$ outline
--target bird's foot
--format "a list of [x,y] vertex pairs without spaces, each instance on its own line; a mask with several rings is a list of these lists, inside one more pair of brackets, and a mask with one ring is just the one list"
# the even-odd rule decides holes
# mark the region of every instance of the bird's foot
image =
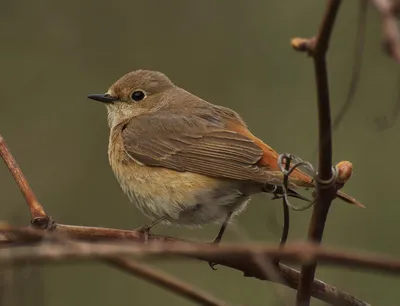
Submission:
[[148,241],[148,239],[151,227],[153,226],[147,224],[145,225],[144,225],[134,230],[140,233],[141,235],[142,233],[143,238],[143,242],[146,244]]
[[143,236],[144,242],[145,244],[146,242],[147,244],[150,231],[151,228],[164,220],[166,220],[168,217],[165,215],[153,221],[152,223],[144,225],[136,229],[136,231],[140,232]]
[[[208,244],[218,246],[221,241],[222,237],[221,238],[219,234],[213,241],[208,243]],[[218,269],[214,267],[218,265],[219,264],[209,261],[211,262],[208,262],[209,265],[211,269],[215,271],[216,270]]]
[[215,271],[215,270],[219,270],[218,269],[214,267],[219,264],[212,262],[208,262],[209,265],[211,269]]

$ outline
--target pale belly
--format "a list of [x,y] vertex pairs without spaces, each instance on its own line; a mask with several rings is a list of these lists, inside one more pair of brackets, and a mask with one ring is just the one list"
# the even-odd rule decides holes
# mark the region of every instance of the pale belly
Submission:
[[236,215],[244,210],[251,194],[261,192],[261,186],[251,182],[245,183],[240,181],[219,179],[188,172],[179,172],[160,167],[151,167],[140,164],[133,160],[124,152],[122,141],[119,133],[111,133],[110,138],[115,145],[109,147],[109,160],[114,173],[122,188],[129,198],[145,215],[154,220],[163,217],[168,217],[164,222],[180,225],[193,226],[222,221],[230,214]]
[[123,190],[127,195],[132,203],[136,205],[145,215],[154,220],[166,216],[165,222],[180,225],[195,226],[224,220],[228,214],[237,214],[243,211],[251,196],[242,192],[240,182],[221,180],[187,172],[178,172],[164,168],[144,166],[132,161],[118,164],[117,166],[114,160],[111,164],[116,177],[120,184]]

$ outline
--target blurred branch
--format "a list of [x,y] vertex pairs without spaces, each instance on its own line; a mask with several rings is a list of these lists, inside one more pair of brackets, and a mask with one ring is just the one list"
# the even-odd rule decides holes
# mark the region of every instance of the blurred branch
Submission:
[[134,275],[167,289],[172,292],[185,297],[190,300],[206,306],[226,306],[227,304],[217,299],[206,292],[201,291],[200,289],[196,289],[186,283],[167,274],[142,263],[137,262],[131,259],[117,258],[111,258],[106,261],[111,265],[124,271]]
[[333,121],[332,128],[333,132],[337,128],[350,108],[353,102],[354,97],[359,83],[362,64],[363,52],[365,45],[366,20],[368,4],[365,0],[361,0],[358,15],[357,30],[354,49],[353,60],[352,74],[350,83],[345,101]]
[[384,131],[391,128],[395,126],[395,124],[398,119],[400,115],[400,86],[399,88],[400,80],[400,72],[397,73],[397,78],[395,83],[397,88],[397,92],[395,100],[394,105],[389,115],[385,115],[377,117],[375,120],[375,122],[377,126],[378,131]]
[[381,16],[383,43],[386,52],[398,63],[400,63],[400,34],[396,18],[399,13],[400,9],[400,5],[399,1],[389,0],[369,0],[376,8]]
[[[208,243],[187,241],[170,237],[161,236],[148,234],[148,243],[142,244],[141,239],[133,238],[143,234],[133,235],[128,238],[124,238],[120,235],[115,235],[115,240],[110,233],[102,239],[97,235],[97,241],[92,241],[88,239],[95,228],[87,227],[88,234],[81,237],[65,235],[67,226],[63,225],[64,229],[61,233],[56,230],[49,232],[43,231],[32,228],[14,228],[2,226],[0,231],[7,236],[11,234],[11,238],[7,241],[2,241],[3,247],[0,251],[0,264],[23,264],[27,262],[44,262],[74,259],[86,260],[131,255],[140,256],[149,256],[166,258],[166,256],[183,256],[206,261],[216,260],[226,266],[239,266],[235,262],[240,261],[252,265],[256,262],[251,256],[255,254],[269,260],[274,259],[279,259],[295,263],[305,263],[317,260],[325,263],[361,269],[374,270],[394,274],[400,274],[400,260],[395,258],[366,252],[360,253],[353,253],[346,251],[324,247],[319,244],[309,242],[287,243],[285,247],[262,244],[235,244],[213,245]],[[245,275],[267,280],[265,275],[260,277],[261,271],[254,273],[250,269],[242,271]],[[121,230],[103,228],[102,230],[116,233]]]
[[[309,228],[308,240],[313,242],[320,243],[323,236],[325,224],[331,203],[336,193],[335,183],[335,178],[332,172],[332,134],[329,89],[327,68],[326,61],[326,55],[337,14],[341,4],[341,0],[329,0],[324,15],[317,37],[312,39],[308,51],[309,55],[313,57],[317,91],[319,127],[319,157],[318,174],[316,178],[316,201],[310,223]],[[308,306],[310,302],[312,288],[311,288],[315,274],[317,263],[314,259],[314,261],[304,264],[301,269],[301,275],[297,295],[296,306]],[[292,41],[292,45],[296,48],[296,41]]]
[[[367,0],[373,4],[381,16],[381,23],[383,40],[383,44],[384,48],[389,55],[398,63],[400,63],[400,32],[398,24],[398,17],[400,13],[400,0]],[[398,97],[391,115],[377,118],[375,122],[376,122],[378,129],[382,131],[393,127],[399,115],[399,99]]]
[[[107,242],[93,244],[78,242],[59,244],[56,239],[51,239],[53,234],[71,238],[87,239],[95,232],[95,228],[86,228],[82,227],[80,231],[73,230],[73,237],[66,236],[68,226],[63,225],[61,232],[48,232],[36,231],[30,228],[20,229],[3,229],[3,231],[14,235],[14,241],[23,242],[32,242],[41,238],[48,237],[38,244],[22,247],[11,247],[0,251],[0,263],[5,264],[10,261],[20,264],[28,260],[30,263],[41,262],[45,263],[70,259],[76,259],[87,260],[91,259],[118,258],[129,255],[144,256],[156,256],[164,259],[168,256],[176,255],[189,257],[207,262],[212,261],[222,265],[242,271],[246,277],[255,277],[261,280],[276,280],[267,279],[263,269],[261,269],[254,255],[262,256],[269,260],[277,258],[294,262],[311,261],[317,258],[328,263],[332,263],[355,267],[367,267],[395,273],[400,272],[400,263],[394,259],[378,258],[373,255],[354,255],[339,251],[325,250],[320,247],[308,243],[289,244],[284,248],[277,246],[253,245],[225,245],[215,246],[207,244],[191,242],[186,242],[169,237],[162,243],[164,237],[151,235],[147,238],[149,242],[146,246],[141,243],[142,239],[141,234],[126,235],[127,231],[120,232],[116,229],[101,229]],[[369,305],[345,292],[318,280],[314,280],[312,288],[312,296],[334,305]],[[296,289],[299,282],[299,272],[282,264],[278,266],[283,280],[282,284]],[[131,244],[126,243],[127,240],[140,243]],[[114,234],[118,240],[111,239]],[[99,240],[101,236],[97,235],[95,239]]]

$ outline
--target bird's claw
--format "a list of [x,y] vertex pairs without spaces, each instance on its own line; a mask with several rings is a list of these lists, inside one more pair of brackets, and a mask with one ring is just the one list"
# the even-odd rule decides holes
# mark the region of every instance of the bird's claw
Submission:
[[[221,239],[222,238],[218,236],[211,242],[206,243],[210,245],[214,245],[216,246],[220,243]],[[219,264],[209,261],[211,262],[208,262],[209,265],[211,269],[215,271],[216,270],[218,269],[214,267],[218,265]]]
[[211,269],[215,271],[215,270],[219,270],[218,269],[214,267],[219,264],[212,262],[208,262],[209,265]]
[[150,233],[151,226],[145,225],[144,225],[140,227],[135,230],[136,231],[142,234],[143,238],[143,242],[146,243],[148,242],[149,233]]

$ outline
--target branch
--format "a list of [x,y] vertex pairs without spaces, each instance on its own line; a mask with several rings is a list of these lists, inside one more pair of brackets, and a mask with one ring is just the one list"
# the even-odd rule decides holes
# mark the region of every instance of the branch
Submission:
[[[113,229],[57,225],[54,229],[54,233],[35,230],[31,228],[19,229],[2,228],[3,232],[10,236],[11,241],[20,242],[36,242],[45,237],[51,238],[51,234],[68,238],[89,241],[102,241],[102,244],[91,244],[74,242],[74,244],[48,244],[49,239],[45,239],[39,245],[25,248],[21,247],[11,255],[10,248],[0,252],[0,263],[7,263],[7,259],[17,263],[21,263],[28,259],[32,262],[46,262],[70,259],[85,259],[127,255],[146,256],[156,256],[165,259],[167,255],[183,256],[208,262],[212,262],[241,271],[247,277],[254,277],[259,279],[277,282],[296,290],[299,282],[299,272],[287,266],[280,264],[279,268],[280,278],[269,279],[260,266],[259,259],[270,260],[281,259],[293,262],[311,261],[317,259],[329,264],[337,264],[354,267],[374,269],[394,273],[400,273],[400,262],[394,259],[382,257],[380,258],[373,254],[369,255],[360,255],[326,249],[309,243],[288,244],[284,249],[278,246],[254,245],[221,245],[217,247],[207,244],[196,242],[190,242],[173,238],[149,234],[147,246],[142,244],[143,238],[140,232]],[[312,296],[333,305],[353,305],[364,306],[368,304],[349,294],[319,280],[314,280],[312,286]],[[127,245],[126,241],[137,243]]]
[[[342,0],[329,0],[318,34],[316,39],[311,39],[312,44],[309,45],[314,48],[309,50],[309,55],[313,56],[317,90],[319,122],[319,157],[318,174],[316,178],[316,201],[310,223],[309,229],[308,240],[319,243],[322,239],[325,225],[330,206],[336,192],[332,170],[332,137],[331,124],[330,103],[328,79],[326,63],[326,56],[333,27]],[[296,301],[297,306],[308,306],[310,302],[312,288],[311,288],[317,264],[315,260],[302,266]]]
[[351,107],[354,101],[354,97],[357,91],[359,84],[361,72],[363,53],[365,46],[365,36],[366,28],[367,12],[368,4],[365,0],[361,0],[358,15],[357,27],[357,31],[356,35],[353,56],[353,61],[352,74],[350,84],[346,96],[344,104],[342,105],[333,121],[332,128],[333,132],[337,128],[342,121],[348,111]]
[[40,203],[38,201],[34,193],[21,170],[8,148],[4,139],[0,134],[0,155],[3,159],[7,167],[11,173],[23,195],[29,208],[31,215],[32,223],[35,223],[35,226],[40,226],[43,224],[48,223],[48,217]]
[[400,63],[400,34],[396,18],[396,14],[398,14],[400,9],[400,5],[398,1],[380,0],[369,0],[377,9],[381,16],[382,30],[383,42],[385,49],[390,56],[398,63]]
[[[71,237],[55,232],[44,232],[29,228],[1,228],[1,232],[7,237],[2,241],[3,246],[8,244],[8,248],[0,249],[0,264],[7,264],[12,263],[21,264],[26,261],[35,262],[57,261],[68,259],[88,259],[130,255],[143,256],[184,256],[209,262],[215,260],[236,266],[235,261],[250,262],[256,263],[255,259],[251,258],[254,254],[264,259],[279,259],[294,263],[303,263],[319,260],[327,264],[332,264],[361,269],[374,270],[394,274],[400,274],[400,260],[392,257],[369,253],[360,254],[324,247],[319,244],[309,242],[287,243],[284,249],[280,246],[260,244],[226,244],[218,246],[206,243],[178,240],[170,237],[165,241],[158,239],[162,236],[149,234],[147,245],[142,243],[132,235],[129,239],[115,236],[116,239],[110,239],[112,235],[106,235],[105,240],[89,241],[82,240],[78,242]],[[245,275],[268,280],[263,276],[259,275],[262,271],[253,274],[251,270],[244,270]],[[120,231],[116,229],[104,229],[114,233]],[[25,246],[20,244],[27,242],[31,242]],[[94,228],[88,228],[90,232]]]
[[123,258],[111,258],[107,260],[109,264],[133,275],[140,277],[161,287],[168,289],[168,290],[200,304],[207,306],[226,306],[227,304],[217,299],[206,292],[196,289],[177,279],[161,271],[155,269],[142,263],[139,263],[131,259],[128,260]]

